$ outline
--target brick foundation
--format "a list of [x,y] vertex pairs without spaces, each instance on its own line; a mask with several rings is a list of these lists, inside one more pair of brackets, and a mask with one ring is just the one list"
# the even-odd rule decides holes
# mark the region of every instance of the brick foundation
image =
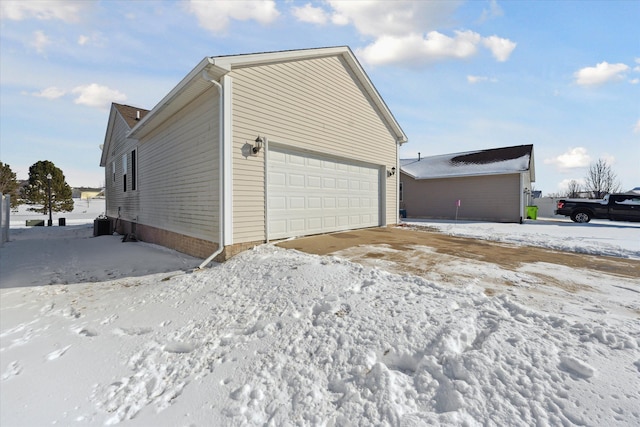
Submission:
[[[169,231],[146,225],[131,222],[120,219],[110,218],[114,231],[121,235],[132,234],[137,240],[159,245],[199,258],[206,259],[219,248],[217,243]],[[216,262],[224,262],[239,253],[265,242],[257,241],[256,242],[242,243],[226,246],[223,250],[214,260]]]

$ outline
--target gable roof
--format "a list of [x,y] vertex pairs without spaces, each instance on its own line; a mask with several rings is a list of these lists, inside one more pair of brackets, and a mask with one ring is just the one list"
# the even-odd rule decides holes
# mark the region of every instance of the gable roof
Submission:
[[148,114],[150,110],[140,108],[122,104],[112,103],[115,108],[120,114],[126,122],[130,129],[132,129],[143,118]]
[[400,159],[401,171],[415,179],[428,179],[516,173],[529,172],[531,177],[531,182],[535,181],[535,176],[533,150],[533,144],[464,152],[427,157],[419,159]]
[[396,136],[396,141],[401,144],[407,141],[407,137],[348,46],[306,49],[211,57],[206,57],[140,121],[132,130],[130,137],[139,138],[147,134],[156,126],[181,109],[193,99],[211,87],[210,83],[203,78],[203,73],[218,81],[226,74],[235,69],[284,62],[335,56],[341,56],[349,66],[372,102],[378,110],[388,126]]
[[150,112],[148,110],[122,104],[112,103],[104,142],[101,147],[102,151],[100,166],[105,166],[107,157],[110,147],[112,136],[114,130],[116,117],[119,116],[123,118],[129,129],[129,131],[137,125],[141,119],[145,117]]

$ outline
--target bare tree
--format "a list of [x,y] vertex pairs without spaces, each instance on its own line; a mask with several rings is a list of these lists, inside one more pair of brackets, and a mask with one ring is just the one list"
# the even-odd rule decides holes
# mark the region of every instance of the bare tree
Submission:
[[592,196],[597,199],[603,198],[606,194],[611,193],[619,192],[621,185],[611,167],[604,159],[600,159],[595,163],[590,165],[589,169],[585,178],[585,189],[590,192]]
[[571,198],[576,198],[580,197],[580,194],[582,190],[582,186],[579,182],[575,180],[571,180],[567,185],[566,197]]

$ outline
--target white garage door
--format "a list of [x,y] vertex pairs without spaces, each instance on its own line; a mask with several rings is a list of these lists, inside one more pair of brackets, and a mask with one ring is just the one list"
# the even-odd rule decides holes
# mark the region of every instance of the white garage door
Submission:
[[350,162],[278,147],[270,147],[268,155],[268,208],[269,238],[275,239],[322,233],[375,226],[379,226],[380,196],[379,186],[380,176],[379,167]]

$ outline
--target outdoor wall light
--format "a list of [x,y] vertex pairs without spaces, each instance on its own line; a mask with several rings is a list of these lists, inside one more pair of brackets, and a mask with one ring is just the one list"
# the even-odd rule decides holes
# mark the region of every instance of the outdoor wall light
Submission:
[[396,169],[397,168],[393,167],[391,169],[387,171],[388,178],[389,177],[390,177],[394,175],[395,175],[396,171]]
[[260,136],[258,136],[255,140],[255,144],[252,149],[253,154],[256,154],[264,147],[265,139],[267,139]]

